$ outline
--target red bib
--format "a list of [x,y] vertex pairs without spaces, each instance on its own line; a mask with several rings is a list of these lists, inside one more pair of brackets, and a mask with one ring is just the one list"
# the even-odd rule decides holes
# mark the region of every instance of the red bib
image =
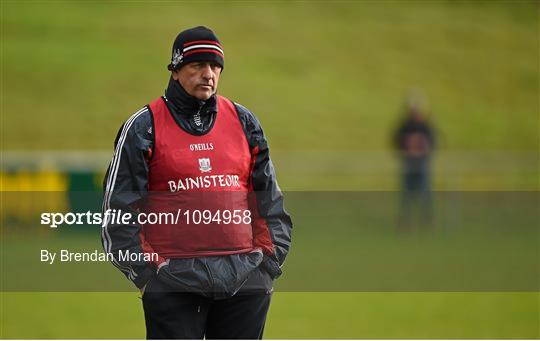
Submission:
[[[251,223],[245,220],[248,209],[248,184],[250,173],[251,153],[242,126],[234,106],[230,101],[217,95],[217,113],[214,124],[209,132],[201,136],[193,135],[185,131],[177,124],[161,97],[150,104],[154,122],[155,145],[149,167],[149,198],[144,210],[147,213],[170,213],[167,221],[162,217],[163,221],[144,225],[142,231],[143,237],[160,256],[167,258],[178,258],[233,254],[253,251],[253,236]],[[231,217],[236,213],[235,217],[243,217],[239,224],[237,219],[221,219]],[[207,219],[210,213],[213,219]]]

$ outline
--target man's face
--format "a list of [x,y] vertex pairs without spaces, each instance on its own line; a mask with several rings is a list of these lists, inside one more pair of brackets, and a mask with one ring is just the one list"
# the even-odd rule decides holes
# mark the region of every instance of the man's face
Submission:
[[174,80],[178,81],[187,93],[200,100],[206,101],[216,92],[221,71],[221,66],[214,62],[193,62],[187,64],[178,70],[173,71],[172,75]]

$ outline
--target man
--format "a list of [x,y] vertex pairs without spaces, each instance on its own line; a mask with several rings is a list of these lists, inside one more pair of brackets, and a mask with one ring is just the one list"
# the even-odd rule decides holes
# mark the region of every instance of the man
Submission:
[[402,164],[402,195],[399,219],[400,228],[409,228],[414,211],[419,211],[421,215],[422,223],[430,225],[432,211],[430,177],[430,162],[435,146],[435,134],[431,125],[427,120],[418,103],[411,101],[408,106],[405,114],[405,118],[394,134],[394,145],[400,156]]
[[[152,212],[178,212],[177,220],[140,225],[135,219],[129,224],[106,223],[102,231],[103,249],[116,257],[113,263],[141,290],[148,338],[174,338],[261,339],[271,296],[273,280],[279,276],[291,242],[292,222],[283,205],[283,197],[277,183],[265,136],[258,121],[252,113],[242,106],[216,94],[220,75],[224,66],[224,52],[220,41],[210,29],[200,26],[181,32],[174,41],[171,61],[168,67],[171,75],[165,95],[139,110],[124,123],[115,141],[115,152],[104,182],[105,192],[103,210],[114,209],[139,215]],[[126,260],[116,255],[126,251],[132,254],[157,255],[156,259]]]

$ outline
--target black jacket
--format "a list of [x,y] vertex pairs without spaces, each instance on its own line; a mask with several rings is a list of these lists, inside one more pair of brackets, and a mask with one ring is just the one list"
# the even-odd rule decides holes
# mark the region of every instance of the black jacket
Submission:
[[[403,171],[407,174],[425,174],[429,172],[430,159],[435,147],[436,142],[435,131],[429,122],[416,120],[412,118],[408,118],[402,122],[394,134],[394,145],[397,151],[401,154],[403,165]],[[419,153],[410,153],[410,147],[408,141],[413,135],[422,136],[422,146],[423,152]]]
[[[140,289],[154,276],[183,291],[195,292],[204,295],[217,298],[230,296],[238,292],[267,291],[272,290],[272,280],[281,275],[281,267],[289,250],[291,239],[292,222],[283,205],[283,196],[278,186],[274,169],[269,154],[268,144],[260,124],[254,114],[241,105],[234,103],[241,124],[251,150],[258,147],[259,151],[253,163],[251,180],[256,198],[258,214],[266,220],[274,250],[272,255],[257,253],[184,259],[173,259],[158,269],[153,264],[142,261],[136,262],[115,260],[113,263]],[[148,194],[148,171],[154,143],[153,117],[147,105],[130,117],[121,127],[115,140],[115,151],[104,181],[104,194],[103,210],[114,209],[130,212],[135,218],[138,204],[144,200]],[[164,97],[168,107],[174,118],[181,128],[194,135],[201,135],[212,129],[217,112],[215,95],[205,102],[200,101],[186,93],[182,87],[171,78]],[[105,224],[102,230],[102,241],[105,251],[117,255],[120,250],[135,253],[143,253],[139,234],[141,227],[134,221],[129,225]]]

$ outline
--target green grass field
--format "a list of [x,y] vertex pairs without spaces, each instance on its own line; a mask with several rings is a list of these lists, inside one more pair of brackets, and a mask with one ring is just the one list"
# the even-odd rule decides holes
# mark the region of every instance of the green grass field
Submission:
[[[266,335],[270,338],[539,338],[539,334],[538,251],[538,198],[532,193],[497,193],[441,194],[436,198],[437,218],[431,230],[395,234],[395,197],[388,193],[352,193],[311,192],[307,193],[288,193],[288,207],[296,222],[293,248],[285,266],[285,275],[277,281]],[[41,249],[57,251],[63,248],[79,252],[101,249],[98,229],[89,227],[84,234],[73,227],[61,227],[48,233],[42,226],[22,226],[15,231],[3,229],[1,253],[3,289],[2,298],[2,338],[143,338],[144,334],[141,302],[121,274],[109,263],[71,263],[48,265],[41,263],[38,256]],[[18,200],[27,201],[36,193],[17,194]],[[34,327],[28,329],[28,320]]]
[[[297,293],[279,292],[274,294],[264,338],[461,338],[503,338],[535,339],[539,337],[538,325],[539,293],[367,293],[363,292],[349,293]],[[142,304],[137,293],[3,293],[3,308],[6,313],[2,325],[2,338],[60,338],[71,339],[128,338],[139,339],[145,336]]]
[[244,104],[258,114],[275,150],[379,150],[387,147],[389,129],[393,128],[406,94],[412,89],[423,89],[430,104],[434,120],[441,131],[442,147],[456,150],[538,150],[538,2],[482,2],[460,3],[431,1],[361,2],[290,2],[126,3],[44,2],[2,1],[2,22],[3,148],[23,150],[62,149],[110,149],[117,130],[129,115],[162,93],[168,81],[166,67],[170,57],[171,42],[181,29],[198,24],[208,25],[218,32],[226,51],[226,65],[221,81],[220,93]]
[[[1,5],[1,152],[110,150],[117,131],[124,120],[143,105],[162,94],[169,78],[166,70],[172,41],[181,29],[201,24],[214,28],[225,47],[226,64],[220,85],[220,93],[247,106],[258,115],[268,136],[283,190],[358,190],[383,191],[397,189],[396,165],[389,148],[389,136],[399,117],[406,94],[417,88],[425,94],[439,135],[440,151],[435,160],[435,188],[442,190],[471,190],[538,191],[539,182],[538,159],[539,141],[539,9],[537,1],[459,2],[446,1],[266,2],[33,2],[2,0]],[[540,296],[539,292],[354,292],[286,291],[275,292],[265,336],[274,338],[540,338]],[[9,292],[0,293],[0,338],[145,338],[141,303],[136,292]],[[309,207],[295,206],[292,212],[298,236],[298,256],[292,253],[286,268],[293,279],[309,275],[303,264],[318,243],[325,241],[322,224],[336,223],[308,217]],[[510,249],[524,246],[522,256],[538,255],[538,229],[528,238],[511,239]],[[342,212],[350,223],[360,213],[362,223],[381,223],[373,211],[352,209]],[[393,245],[390,238],[360,241],[365,251]],[[2,250],[2,289],[6,283],[6,264],[16,261]],[[491,251],[510,250],[502,237]],[[316,224],[321,239],[310,240],[309,230]],[[539,217],[525,217],[524,223],[537,222]],[[111,266],[107,273],[120,276]],[[534,258],[520,264],[534,265]],[[352,248],[356,239],[348,238]],[[514,274],[523,275],[516,266]]]

